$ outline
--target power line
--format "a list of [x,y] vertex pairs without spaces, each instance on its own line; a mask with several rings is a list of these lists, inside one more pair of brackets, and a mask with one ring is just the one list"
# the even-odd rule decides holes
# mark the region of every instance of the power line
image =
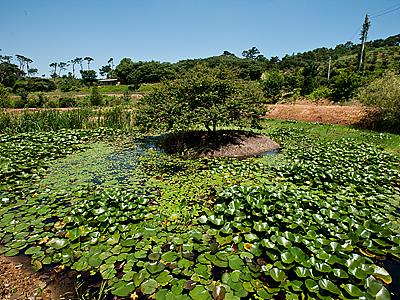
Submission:
[[400,6],[399,6],[395,8],[382,13],[371,16],[371,18],[375,18],[386,15],[387,14],[391,13],[395,11],[400,10]]
[[[400,3],[398,3],[396,4],[381,10],[377,11],[373,13],[369,14],[370,18],[371,19],[380,17],[398,10],[400,10]],[[353,41],[362,28],[363,27],[358,27],[357,31],[353,34],[349,40],[352,41]]]
[[371,13],[368,15],[372,16],[380,14],[392,9],[400,5],[400,3],[398,3],[396,4],[381,10]]

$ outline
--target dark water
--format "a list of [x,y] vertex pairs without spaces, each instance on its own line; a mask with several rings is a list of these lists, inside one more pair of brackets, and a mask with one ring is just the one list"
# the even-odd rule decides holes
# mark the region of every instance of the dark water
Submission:
[[386,270],[390,274],[392,278],[392,282],[388,287],[389,292],[394,295],[391,300],[400,299],[400,261],[397,260],[391,257],[388,257],[387,259],[383,261],[383,266]]
[[126,183],[132,172],[137,166],[139,162],[140,156],[149,156],[149,150],[161,151],[157,146],[157,142],[159,139],[159,137],[145,137],[145,138],[136,140],[134,145],[130,147],[114,152],[104,158],[106,159],[107,165],[105,169],[102,173],[98,172],[91,172],[92,177],[91,182],[97,185],[101,185],[106,182],[110,180],[116,180],[120,183]]
[[260,154],[259,157],[268,156],[272,156],[276,155],[280,153],[281,149],[276,149],[268,151],[267,151],[263,153]]

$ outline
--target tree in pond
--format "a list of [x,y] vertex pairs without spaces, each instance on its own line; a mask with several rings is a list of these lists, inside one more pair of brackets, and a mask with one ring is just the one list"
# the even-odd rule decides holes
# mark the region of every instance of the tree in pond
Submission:
[[136,120],[139,126],[145,130],[155,129],[176,131],[203,128],[210,132],[215,132],[220,126],[233,125],[256,125],[257,117],[263,113],[262,92],[255,86],[235,81],[235,74],[223,68],[210,68],[200,65],[189,71],[178,80],[165,82],[149,94],[140,99]]

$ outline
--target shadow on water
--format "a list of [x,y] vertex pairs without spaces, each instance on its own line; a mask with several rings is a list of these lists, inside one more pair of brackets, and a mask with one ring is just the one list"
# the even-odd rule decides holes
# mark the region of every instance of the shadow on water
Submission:
[[394,296],[395,297],[391,299],[400,299],[400,260],[397,259],[392,257],[393,256],[388,256],[385,260],[381,262],[386,271],[390,274],[392,278],[392,282],[388,287],[389,292],[393,294]]

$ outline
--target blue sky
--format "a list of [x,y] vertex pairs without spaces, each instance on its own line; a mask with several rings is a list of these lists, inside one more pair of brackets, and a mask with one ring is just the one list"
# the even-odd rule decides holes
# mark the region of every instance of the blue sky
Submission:
[[[280,56],[309,50],[319,47],[331,47],[349,40],[357,42],[360,29],[366,13],[376,13],[385,9],[400,7],[400,0],[256,0],[250,1],[238,0],[88,0],[2,0],[0,12],[0,54],[9,55],[21,54],[31,58],[34,62],[31,67],[39,68],[40,74],[49,74],[49,63],[69,60],[76,57],[92,56],[95,60],[92,66],[97,69],[111,57],[117,62],[124,57],[130,57],[134,60],[178,61],[182,59],[206,57],[221,54],[225,49],[238,55],[244,50],[256,46],[265,57]],[[373,19],[369,39],[381,38],[400,33],[400,9]]]

